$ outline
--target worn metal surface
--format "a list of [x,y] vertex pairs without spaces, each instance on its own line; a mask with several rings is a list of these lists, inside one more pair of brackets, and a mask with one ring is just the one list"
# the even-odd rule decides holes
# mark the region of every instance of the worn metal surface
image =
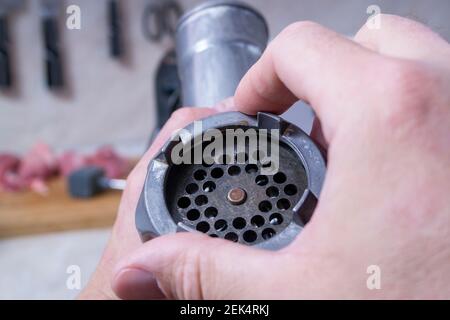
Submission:
[[183,86],[182,103],[187,106],[212,106],[224,99],[233,96],[237,86],[246,72],[260,57],[268,42],[268,27],[263,17],[256,11],[250,7],[241,3],[233,1],[211,1],[192,10],[182,17],[178,26],[176,38],[179,72]]
[[[160,235],[182,231],[197,231],[232,241],[274,250],[285,246],[293,240],[309,220],[321,191],[326,169],[325,160],[316,145],[302,130],[274,115],[261,113],[256,118],[236,112],[231,112],[212,116],[202,121],[202,135],[210,129],[218,129],[235,128],[278,129],[280,134],[279,169],[274,175],[262,174],[261,170],[266,163],[262,158],[254,165],[250,159],[257,158],[257,154],[247,154],[244,162],[229,159],[223,163],[216,161],[212,164],[172,164],[171,155],[177,142],[169,141],[161,152],[151,163],[136,214],[137,227],[144,241]],[[245,191],[247,196],[244,202],[238,205],[229,202],[228,193],[237,187]],[[193,124],[185,128],[192,138],[187,144],[197,139],[199,134]]]

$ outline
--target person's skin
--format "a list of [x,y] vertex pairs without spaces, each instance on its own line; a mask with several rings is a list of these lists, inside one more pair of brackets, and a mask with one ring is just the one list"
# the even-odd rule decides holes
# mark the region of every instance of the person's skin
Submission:
[[[275,252],[260,250],[195,233],[182,233],[160,237],[140,245],[134,224],[134,212],[146,171],[146,165],[172,130],[216,111],[209,109],[182,110],[171,119],[162,135],[130,176],[110,242],[98,269],[80,298],[103,298],[114,297],[111,285],[118,297],[125,299],[173,298],[182,299],[415,298],[450,298],[450,127],[450,44],[423,25],[400,17],[382,15],[380,30],[361,29],[353,41],[311,22],[299,22],[288,27],[272,42],[262,57],[243,79],[236,92],[234,103],[238,110],[250,114],[263,110],[281,114],[297,99],[305,100],[313,107],[320,121],[315,124],[315,137],[327,148],[328,170],[320,199],[312,219],[295,241],[285,249]],[[367,289],[367,267],[378,265],[381,271],[381,290]]]

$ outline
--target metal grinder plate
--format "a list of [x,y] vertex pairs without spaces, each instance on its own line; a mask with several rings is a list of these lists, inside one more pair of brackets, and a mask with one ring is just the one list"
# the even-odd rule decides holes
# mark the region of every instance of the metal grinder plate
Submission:
[[[261,112],[256,118],[236,112],[230,112],[213,116],[202,121],[202,134],[212,129],[217,129],[223,132],[231,128],[236,129],[273,130],[277,130],[276,138],[279,146],[278,157],[278,165],[274,165],[268,151],[250,148],[248,139],[236,140],[233,145],[223,144],[223,149],[213,155],[212,159],[203,159],[199,162],[191,161],[187,164],[174,164],[171,158],[172,152],[178,141],[169,141],[150,164],[143,191],[136,211],[136,223],[142,239],[145,241],[157,236],[182,231],[202,232],[212,237],[217,237],[244,244],[270,249],[278,249],[284,247],[294,239],[311,217],[321,190],[326,170],[325,161],[320,150],[302,130],[277,116]],[[192,138],[189,142],[189,148],[195,148],[195,129],[193,124],[184,129],[190,133]],[[211,143],[200,140],[202,151]],[[246,146],[238,147],[239,141]]]

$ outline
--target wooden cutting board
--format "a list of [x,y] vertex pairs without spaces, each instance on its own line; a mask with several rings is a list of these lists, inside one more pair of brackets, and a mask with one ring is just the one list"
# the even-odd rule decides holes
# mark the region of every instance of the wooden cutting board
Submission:
[[69,230],[105,227],[111,227],[115,219],[121,196],[121,192],[115,191],[109,191],[92,199],[86,200],[76,200],[69,197],[66,190],[65,181],[62,179],[55,179],[49,183],[49,187],[50,191],[48,196],[43,196],[30,192],[19,193],[15,194],[9,193],[0,193],[0,238]]

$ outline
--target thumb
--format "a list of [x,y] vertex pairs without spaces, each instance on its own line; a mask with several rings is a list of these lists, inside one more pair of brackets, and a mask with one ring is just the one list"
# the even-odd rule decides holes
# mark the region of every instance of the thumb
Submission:
[[[144,244],[136,251],[119,263],[113,282],[113,289],[118,296],[123,299],[144,299],[150,296],[141,289],[146,286],[150,292],[155,285],[155,278],[159,287],[167,298],[174,299],[255,299],[267,297],[267,290],[259,290],[257,286],[272,287],[276,280],[274,275],[282,259],[276,257],[284,254],[280,252],[265,251],[233,243],[227,240],[210,238],[206,235],[194,233],[180,233],[154,239]],[[136,281],[139,277],[140,281]]]

